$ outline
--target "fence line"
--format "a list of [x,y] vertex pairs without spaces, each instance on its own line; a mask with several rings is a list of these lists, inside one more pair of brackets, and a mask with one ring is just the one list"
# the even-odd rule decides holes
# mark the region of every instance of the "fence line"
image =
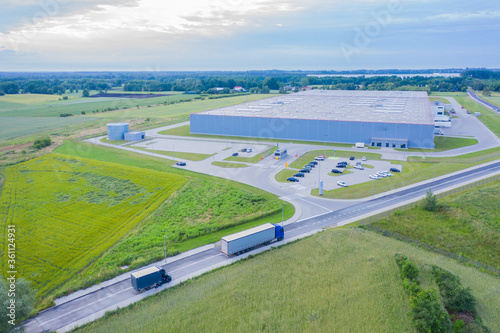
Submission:
[[[396,211],[403,211],[417,206],[426,199],[422,199],[415,202],[412,202],[396,208],[391,209],[363,219],[359,221],[359,225],[366,229],[379,233],[379,234],[422,247],[430,251],[455,259],[459,261],[490,272],[500,277],[500,269],[495,267],[447,250],[442,249],[433,245],[390,231],[371,224],[372,223],[394,215]],[[499,180],[500,179],[500,175],[496,175],[488,178],[440,193],[435,196],[438,198],[442,198],[449,195],[457,193]]]

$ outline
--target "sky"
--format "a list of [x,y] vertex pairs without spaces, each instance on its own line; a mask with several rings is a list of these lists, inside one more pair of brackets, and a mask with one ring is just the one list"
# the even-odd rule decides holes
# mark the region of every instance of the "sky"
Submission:
[[467,1],[429,0],[191,0],[175,1],[171,0],[3,0],[0,15],[0,71],[174,71],[197,70],[326,70],[459,68],[474,67],[500,68],[500,0]]

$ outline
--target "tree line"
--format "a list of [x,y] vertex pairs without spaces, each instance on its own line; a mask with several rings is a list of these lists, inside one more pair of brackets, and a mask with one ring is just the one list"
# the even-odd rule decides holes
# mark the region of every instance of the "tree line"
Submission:
[[462,70],[460,77],[435,77],[415,76],[411,77],[389,76],[381,76],[367,77],[363,75],[354,77],[336,76],[309,76],[309,72],[262,71],[250,72],[161,72],[157,73],[137,72],[128,72],[103,75],[99,76],[95,74],[84,77],[85,73],[77,74],[73,77],[66,73],[47,73],[46,78],[36,73],[24,73],[13,77],[5,76],[0,76],[0,94],[34,93],[39,94],[61,94],[83,91],[101,91],[105,92],[112,88],[121,87],[126,91],[176,91],[194,93],[229,93],[234,87],[239,86],[252,93],[266,93],[273,89],[281,92],[297,90],[302,87],[314,85],[326,89],[359,90],[425,90],[429,92],[438,91],[466,91],[467,87],[471,87],[475,90],[500,91],[500,71],[482,70]]

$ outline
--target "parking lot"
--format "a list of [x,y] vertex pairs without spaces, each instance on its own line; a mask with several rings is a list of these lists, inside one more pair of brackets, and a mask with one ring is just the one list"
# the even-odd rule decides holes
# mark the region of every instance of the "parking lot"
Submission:
[[[373,180],[369,176],[380,171],[388,171],[392,168],[396,168],[402,171],[402,165],[397,164],[393,164],[388,161],[374,160],[361,161],[361,159],[351,160],[348,158],[340,158],[330,157],[323,161],[319,161],[315,168],[312,169],[310,173],[305,173],[305,177],[298,178],[300,185],[309,189],[317,188],[319,179],[323,181],[323,188],[326,190],[332,190],[340,187],[337,183],[339,180],[345,182],[348,186]],[[348,168],[336,168],[337,164],[343,161],[348,163]],[[364,166],[364,170],[353,168],[357,162],[361,162]],[[346,170],[341,174],[332,175],[331,172],[333,168],[341,171]],[[375,181],[384,181],[382,179]]]

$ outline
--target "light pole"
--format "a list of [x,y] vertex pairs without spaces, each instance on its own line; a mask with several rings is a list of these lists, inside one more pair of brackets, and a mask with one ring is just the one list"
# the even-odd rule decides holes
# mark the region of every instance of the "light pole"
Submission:
[[165,258],[165,265],[167,262],[167,258],[166,247],[166,243],[165,239],[168,239],[168,236],[164,235],[164,239],[162,240],[164,240],[164,244]]
[[284,205],[282,202],[282,226],[283,228],[284,218]]
[[372,182],[373,187],[372,194],[372,198],[374,198],[374,189],[375,179],[373,179]]

